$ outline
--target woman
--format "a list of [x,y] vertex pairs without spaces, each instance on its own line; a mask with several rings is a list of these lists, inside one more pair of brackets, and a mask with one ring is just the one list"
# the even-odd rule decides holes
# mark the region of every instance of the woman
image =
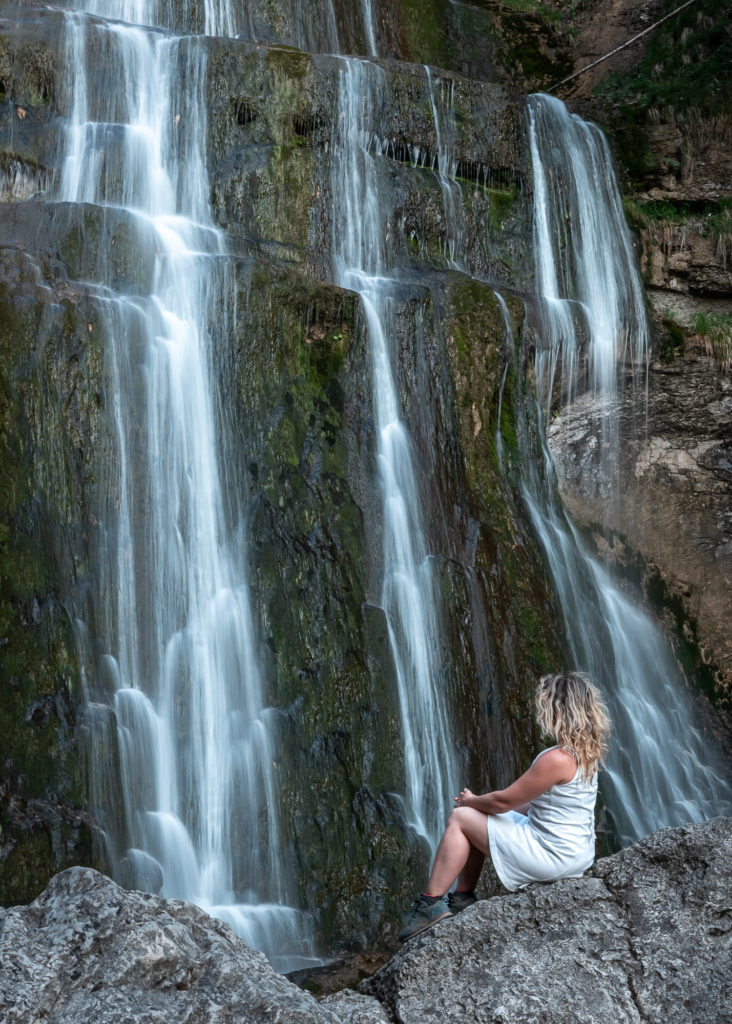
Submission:
[[[556,745],[541,752],[526,772],[506,789],[475,796],[468,788],[459,794],[437,850],[426,891],[417,898],[405,918],[400,940],[404,941],[450,914],[458,913],[476,901],[474,890],[486,856],[491,857],[500,881],[512,892],[532,882],[580,876],[593,864],[595,847],[594,822],[598,768],[608,750],[606,741],[610,724],[598,689],[578,672],[564,672],[542,677],[536,692],[537,720],[543,734],[553,737]],[[445,905],[444,896],[457,877],[457,886]]]

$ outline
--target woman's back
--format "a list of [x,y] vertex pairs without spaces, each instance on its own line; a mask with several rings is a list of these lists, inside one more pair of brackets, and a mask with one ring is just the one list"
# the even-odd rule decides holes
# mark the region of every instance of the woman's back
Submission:
[[555,785],[531,801],[528,810],[528,818],[540,841],[566,853],[594,844],[594,814],[597,792],[597,771],[588,779],[583,779],[578,765],[574,777],[568,782]]

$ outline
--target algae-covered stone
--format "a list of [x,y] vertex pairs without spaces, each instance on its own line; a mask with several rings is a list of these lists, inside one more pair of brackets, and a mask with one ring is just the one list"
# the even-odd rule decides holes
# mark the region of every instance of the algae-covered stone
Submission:
[[86,503],[91,482],[92,447],[98,410],[98,353],[88,331],[88,319],[69,296],[58,295],[54,304],[37,284],[37,267],[11,250],[0,261],[0,650],[0,731],[3,737],[3,759],[0,780],[0,828],[3,832],[0,859],[0,900],[13,903],[36,896],[54,872],[71,863],[91,859],[91,832],[86,813],[87,790],[77,728],[81,685],[71,621],[64,602],[83,570]]
[[[431,549],[445,559],[443,607],[446,618],[452,698],[460,712],[453,717],[480,786],[504,785],[526,765],[536,741],[532,700],[537,677],[563,660],[563,632],[554,597],[521,498],[515,430],[521,350],[517,342],[514,348],[504,314],[521,325],[524,306],[511,297],[503,314],[493,287],[454,273],[433,289],[421,316],[413,319],[419,333],[413,348],[428,364],[416,389],[405,391],[405,408],[423,472],[434,482],[430,499]],[[426,418],[419,408],[432,410]]]
[[390,794],[404,791],[398,708],[383,611],[368,605],[368,564],[363,517],[378,500],[373,479],[373,423],[356,296],[261,264],[242,270],[237,320],[238,414],[246,425],[241,456],[249,477],[253,584],[259,605],[273,703],[282,710],[277,747],[288,754],[279,761],[280,797],[286,833],[300,866],[300,884],[304,906],[320,912],[319,926],[324,934],[364,945],[389,935],[405,893],[406,863],[416,855],[424,867],[423,850],[407,832],[401,801]]

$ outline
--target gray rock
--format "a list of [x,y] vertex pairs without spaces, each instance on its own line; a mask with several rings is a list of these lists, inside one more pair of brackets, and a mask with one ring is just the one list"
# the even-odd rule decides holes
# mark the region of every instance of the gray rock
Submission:
[[5,1024],[143,1024],[276,1022],[280,1024],[425,1024],[429,1021],[517,1024],[619,1024],[642,1021],[651,1024],[718,1024],[732,1020],[730,944],[732,901],[729,867],[732,850],[732,819],[719,818],[709,823],[661,831],[612,857],[599,861],[589,875],[483,901],[410,941],[383,969],[360,985],[361,992],[343,991],[317,1001],[281,976],[227,926],[192,905],[124,889],[91,869],[73,868],[58,875],[32,905],[0,911],[0,1020]]
[[530,887],[522,892],[481,902],[410,941],[388,964],[359,988],[381,1000],[400,1024],[424,1024],[428,1021],[517,1024],[584,1022],[596,1024],[645,1021],[654,1024],[706,1024],[732,1020],[730,941],[732,922],[732,887],[728,873],[732,851],[732,819],[719,818],[707,824],[664,830],[613,856],[598,862],[590,877]]
[[373,997],[346,989],[324,997],[320,1002],[320,1007],[325,1007],[335,1015],[339,1021],[347,1021],[351,1024],[390,1024],[391,1020],[383,1006]]
[[0,910],[0,1018],[4,1024],[133,1024],[194,1024],[225,1024],[276,1021],[280,1024],[380,1024],[384,1019],[377,1002],[364,995],[338,999],[331,1010],[272,970],[266,959],[236,936],[231,928],[190,904],[125,890],[92,869],[72,868],[56,876],[45,891],[31,906]]

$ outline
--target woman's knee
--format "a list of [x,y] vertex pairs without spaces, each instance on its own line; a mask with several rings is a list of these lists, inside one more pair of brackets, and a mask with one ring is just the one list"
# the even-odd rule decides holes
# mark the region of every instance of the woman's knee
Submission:
[[487,825],[487,815],[473,808],[463,807],[458,807],[453,809],[448,820],[448,827],[458,828],[469,841],[488,856],[489,851]]
[[466,807],[457,807],[452,810],[448,819],[448,826],[460,828],[461,831],[465,831],[472,819],[473,810]]

